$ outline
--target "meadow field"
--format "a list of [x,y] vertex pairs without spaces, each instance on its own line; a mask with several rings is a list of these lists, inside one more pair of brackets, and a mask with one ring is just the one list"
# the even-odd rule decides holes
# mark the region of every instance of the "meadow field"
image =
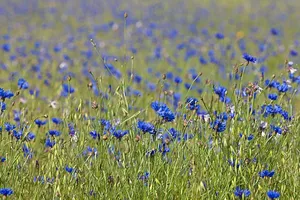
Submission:
[[300,74],[297,70],[300,62],[300,3],[295,0],[280,1],[276,0],[207,0],[201,1],[159,0],[45,0],[2,0],[0,6],[0,198],[29,200],[36,199],[112,199],[131,200],[146,199],[156,200],[183,199],[202,200],[249,199],[253,200],[276,199],[300,200],[300,110],[299,95]]

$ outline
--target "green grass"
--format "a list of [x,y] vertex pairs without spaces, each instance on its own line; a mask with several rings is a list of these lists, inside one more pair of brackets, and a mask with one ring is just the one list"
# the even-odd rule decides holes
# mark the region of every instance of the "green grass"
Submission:
[[[298,32],[291,21],[298,19],[298,12],[291,12],[286,22],[276,22],[275,18],[278,14],[287,12],[291,5],[299,6],[292,1],[278,8],[278,13],[272,12],[268,8],[270,2],[264,0],[258,9],[253,11],[254,3],[237,1],[228,2],[223,0],[216,5],[206,1],[200,6],[196,0],[186,3],[182,13],[170,12],[177,9],[176,4],[162,3],[162,8],[156,10],[161,19],[158,23],[167,24],[178,29],[181,35],[174,40],[163,37],[163,31],[158,28],[153,31],[163,49],[162,58],[152,61],[148,60],[157,46],[150,39],[135,31],[135,25],[124,25],[131,19],[115,19],[109,11],[97,14],[98,18],[87,16],[80,22],[76,17],[79,13],[64,16],[64,21],[60,22],[59,17],[71,4],[61,5],[57,15],[41,14],[37,11],[30,14],[20,15],[12,15],[12,20],[0,19],[8,30],[2,30],[0,34],[8,34],[13,38],[9,42],[13,49],[10,53],[1,53],[0,60],[8,66],[7,70],[0,69],[0,88],[14,92],[14,97],[4,100],[8,108],[0,114],[0,158],[5,157],[5,161],[0,163],[0,188],[10,188],[15,192],[7,199],[236,199],[234,192],[237,186],[251,191],[250,199],[267,199],[267,190],[275,190],[281,193],[280,199],[298,199],[300,195],[300,151],[298,97],[296,92],[279,93],[274,89],[265,88],[264,82],[267,78],[280,81],[288,79],[285,61],[289,56],[289,45],[293,43]],[[236,50],[236,57],[232,59],[229,50],[224,56],[219,50],[231,45],[233,49],[238,49],[238,38],[235,34],[243,32],[249,54],[262,57],[275,51],[277,55],[268,57],[262,64],[268,67],[264,79],[260,79],[259,65],[243,63],[242,51]],[[216,118],[213,112],[229,112],[229,106],[220,101],[212,87],[219,85],[226,86],[231,101],[230,105],[235,107],[235,116],[227,121],[226,131],[218,134],[210,125]],[[187,31],[186,25],[193,20],[193,16],[199,7],[204,7],[217,16],[196,22],[197,29],[208,28],[212,36],[209,40],[199,35],[203,43],[199,46],[188,39],[197,37]],[[209,60],[206,56],[209,50],[214,50],[216,57],[222,61],[225,70],[220,70],[220,66],[210,63],[203,65],[199,64],[199,56],[184,60],[185,51],[177,51],[176,46],[182,42],[186,42]],[[279,105],[293,116],[292,120],[284,120],[280,115],[265,117],[261,114],[251,115],[249,111],[251,107],[259,113],[264,104]],[[49,51],[53,59],[45,60],[41,65],[40,78],[30,70],[33,65],[39,64],[38,57],[29,53],[36,41],[41,41],[44,51]],[[164,122],[150,106],[153,101],[165,102],[170,109],[179,114],[173,122]],[[171,127],[181,133],[181,141],[171,140],[166,143],[170,151],[164,157],[158,148],[163,143],[157,136],[168,132]],[[197,98],[202,111],[207,111],[211,118],[208,122],[186,107],[186,98],[191,96]],[[90,38],[89,33],[93,33],[93,25],[114,20],[121,26],[119,30],[106,33],[96,32]],[[144,9],[150,5],[146,2],[131,1],[118,6],[118,11],[132,6],[134,15],[144,17]],[[109,120],[117,129],[130,131],[121,140],[117,139],[100,124],[101,119]],[[236,95],[235,90],[251,86],[256,84],[264,89],[254,96],[243,97]],[[136,126],[140,119],[154,124],[157,134],[142,133]],[[56,143],[53,148],[45,148],[46,133],[54,128],[62,133],[60,137],[51,137]],[[16,124],[18,132],[23,126],[23,137],[17,141],[11,132],[5,130],[5,122]],[[276,38],[269,35],[269,29],[274,26],[287,30],[281,38],[281,43],[277,44]],[[110,76],[104,65],[108,63],[113,64],[123,75],[120,79]],[[29,55],[23,58],[19,57],[14,61],[9,60],[12,54],[17,54],[14,48],[25,46]],[[68,54],[73,61],[65,72],[59,72],[59,66],[63,60],[62,54]],[[65,97],[60,96],[63,82],[75,88],[75,92]],[[170,71],[183,79],[183,83],[178,85],[163,76]],[[271,46],[266,52],[260,53],[254,40],[264,41]],[[222,23],[225,27],[225,39],[220,41],[214,39],[214,33],[219,31]],[[26,90],[18,89],[17,81],[20,77],[26,79],[31,87]],[[275,170],[275,175],[271,178],[260,178],[259,172],[266,169]],[[127,76],[128,71],[142,76],[143,80],[141,84],[136,83]],[[174,93],[181,93],[181,99],[177,111],[173,108]],[[119,61],[108,60],[104,64],[101,57],[102,52],[114,56]],[[77,49],[67,49],[69,35],[75,35],[76,40],[72,43]],[[199,83],[191,78],[190,68],[195,68],[200,79]],[[64,49],[59,53],[55,53],[51,50],[58,43],[63,43]],[[97,150],[97,154],[82,155],[88,146]],[[34,119],[49,120],[46,125],[39,127],[34,123]],[[74,124],[76,138],[69,135],[68,123]],[[279,135],[270,128],[270,124],[281,127],[283,133]],[[32,150],[32,157],[23,154],[24,143]],[[93,56],[89,59],[80,54],[86,50],[93,50]],[[229,80],[229,73],[243,75],[239,80]],[[19,123],[14,122],[14,109],[21,112]],[[50,120],[54,117],[62,118],[63,123],[57,126]],[[26,141],[26,135],[30,132],[35,133],[36,137],[33,141]],[[87,86],[91,84],[105,95],[97,95]],[[38,97],[29,94],[28,90],[39,88],[40,93]],[[269,93],[278,93],[278,98],[275,102],[267,98]],[[43,29],[39,25],[45,21],[53,24],[51,28]],[[253,25],[261,27],[260,32],[253,34],[250,29]],[[131,95],[128,87],[141,92],[141,96]],[[155,91],[150,91],[147,87],[148,81],[156,85]],[[138,53],[134,55],[127,49],[131,46],[138,48]],[[89,133],[94,130],[101,135],[94,140]],[[90,73],[89,77],[82,73],[84,62],[88,63],[85,69]],[[262,120],[268,124],[266,130],[259,129]],[[23,37],[27,34],[32,37],[18,42],[17,37]],[[184,83],[192,84],[195,89],[185,89]],[[156,150],[155,156],[145,156],[150,150]],[[149,171],[149,178],[143,181],[140,177]],[[66,166],[74,168],[75,172],[69,173],[65,170]],[[172,66],[167,62],[170,57],[178,66]],[[57,109],[50,106],[50,101],[57,101]],[[193,138],[184,140],[184,134],[192,134]],[[80,33],[77,28],[86,27],[86,33]],[[95,50],[90,43],[90,39],[97,43]],[[106,48],[99,47],[99,42],[106,42]],[[280,44],[286,47],[282,52],[278,51]],[[184,16],[188,23],[178,23]],[[297,82],[291,84],[294,90],[298,88]],[[221,22],[234,18],[234,23]],[[252,20],[248,19],[252,13],[257,17]],[[18,72],[10,81],[11,72]],[[246,139],[251,133],[255,137],[251,140]],[[195,90],[201,88],[204,92],[200,94]],[[242,15],[238,10],[239,6],[243,7]],[[41,3],[40,9],[49,6]],[[45,80],[50,82],[49,87],[44,84]],[[164,84],[169,84],[169,90],[164,88]],[[229,161],[235,161],[234,166],[230,165]],[[68,77],[68,71],[75,74]],[[153,73],[148,72],[148,68],[152,69]],[[36,28],[30,30],[30,25]],[[1,39],[1,45],[6,41]],[[133,10],[140,6],[140,10]],[[262,11],[266,11],[266,18]],[[13,27],[11,32],[8,27]]]

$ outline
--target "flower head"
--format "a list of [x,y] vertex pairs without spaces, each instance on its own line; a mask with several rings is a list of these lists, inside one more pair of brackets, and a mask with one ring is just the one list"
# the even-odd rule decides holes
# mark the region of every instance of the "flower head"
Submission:
[[251,193],[249,190],[245,189],[241,189],[240,187],[236,187],[236,188],[234,192],[235,196],[238,196],[236,197],[242,198],[243,196],[248,197]]
[[114,129],[113,134],[117,139],[121,140],[123,136],[127,135],[129,132],[128,130],[122,131],[124,130],[115,130]]
[[28,83],[25,79],[21,78],[18,80],[18,87],[21,89],[28,89],[29,88],[29,84]]
[[13,190],[9,188],[0,188],[0,194],[4,196],[9,196],[13,194]]
[[9,90],[5,90],[2,88],[0,88],[0,99],[5,100],[7,97],[9,99],[15,95]]
[[6,158],[5,157],[1,157],[0,155],[0,163],[2,163],[6,161]]
[[289,85],[285,82],[281,83],[283,84],[277,86],[278,91],[282,93],[284,93],[288,91],[289,87]]
[[97,139],[98,138],[99,139],[100,138],[100,134],[98,133],[94,130],[89,133],[93,139]]
[[63,84],[62,87],[61,96],[66,97],[70,94],[71,94],[75,92],[75,89],[71,86],[68,84]]
[[277,100],[277,96],[278,98],[277,94],[269,94],[268,97],[269,99],[274,101]]
[[198,99],[192,97],[188,97],[190,98],[187,98],[186,103],[186,107],[190,110],[198,110],[200,109],[200,105],[198,103]]
[[48,148],[53,148],[55,144],[55,141],[51,141],[50,138],[47,138],[45,142],[45,147]]
[[138,121],[137,126],[138,130],[139,129],[144,133],[146,133],[155,134],[156,132],[154,125],[150,123],[142,121]]
[[37,119],[34,121],[35,123],[39,128],[44,125],[47,124],[47,120],[43,120],[45,121]]
[[35,134],[31,132],[29,132],[26,137],[27,141],[31,141],[35,139]]
[[26,146],[26,144],[24,144],[22,148],[24,155],[24,157],[28,157],[30,160],[32,158],[33,154],[31,149]]
[[59,118],[54,118],[56,117],[52,118],[52,122],[56,124],[61,124],[62,122],[63,121]]
[[275,173],[275,171],[274,170],[270,171],[266,170],[262,170],[264,171],[259,172],[259,176],[262,178],[269,177],[273,177]]
[[152,102],[151,105],[152,109],[156,112],[156,114],[163,118],[165,121],[170,122],[174,120],[175,118],[175,116],[172,111],[168,108],[166,104],[156,101],[154,102]]
[[220,33],[216,33],[215,36],[216,38],[220,40],[223,39],[224,39],[224,34]]
[[68,173],[72,173],[75,172],[75,169],[71,167],[70,168],[67,164],[65,168],[65,169]]
[[272,200],[280,197],[280,193],[274,190],[273,192],[273,190],[269,190],[267,193],[267,195],[271,200],[272,198]]
[[256,63],[257,62],[257,58],[254,57],[246,53],[243,54],[243,59],[244,59],[248,62]]
[[61,132],[57,130],[49,130],[49,132],[48,133],[52,136],[56,136],[57,137],[61,135]]

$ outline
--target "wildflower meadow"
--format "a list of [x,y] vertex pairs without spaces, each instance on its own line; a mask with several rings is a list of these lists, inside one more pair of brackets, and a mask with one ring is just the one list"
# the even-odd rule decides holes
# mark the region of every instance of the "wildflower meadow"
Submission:
[[2,0],[0,6],[0,199],[119,199],[123,200],[152,199],[162,200],[175,199],[249,199],[253,200],[270,199],[300,200],[300,112],[299,94],[300,74],[297,67],[300,62],[300,3],[295,0],[202,0],[167,0],[163,1],[113,0]]

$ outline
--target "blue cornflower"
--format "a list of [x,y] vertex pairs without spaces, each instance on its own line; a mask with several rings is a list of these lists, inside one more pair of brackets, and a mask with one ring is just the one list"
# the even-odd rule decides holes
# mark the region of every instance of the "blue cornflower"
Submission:
[[248,142],[249,141],[253,140],[254,136],[255,135],[251,134],[247,137]]
[[269,87],[270,88],[276,88],[281,85],[280,84],[278,81],[274,80],[270,81],[268,78],[265,82],[265,86]]
[[34,134],[31,132],[29,132],[26,137],[26,139],[29,141],[33,141],[31,140],[35,139],[35,134]]
[[206,59],[202,56],[199,57],[199,62],[204,65],[206,65],[208,63]]
[[45,147],[48,148],[53,148],[55,144],[55,141],[51,141],[50,138],[47,138],[45,142]]
[[43,120],[45,121],[37,119],[34,121],[35,123],[39,128],[44,125],[47,124],[47,120]]
[[157,137],[157,139],[161,139],[162,143],[168,143],[170,141],[170,137],[168,133],[163,133],[165,134],[159,134]]
[[248,197],[251,193],[249,190],[245,189],[241,189],[240,187],[236,187],[236,188],[234,192],[235,196],[238,196],[236,197],[242,198],[243,196]]
[[86,156],[97,156],[98,154],[97,148],[92,148],[88,146],[83,152],[83,155]]
[[156,132],[154,125],[150,123],[142,121],[138,121],[137,126],[138,130],[139,129],[145,133],[155,134]]
[[2,163],[6,161],[6,158],[5,157],[1,157],[0,155],[0,162]]
[[276,133],[278,134],[282,134],[282,130],[279,126],[271,125],[270,124],[271,129]]
[[122,131],[124,130],[115,130],[114,129],[113,134],[117,139],[121,140],[123,136],[127,135],[129,132],[128,130]]
[[256,63],[257,62],[257,58],[254,57],[246,53],[243,54],[243,59],[244,59],[248,62]]
[[56,117],[52,118],[52,122],[56,124],[61,124],[62,122],[63,121],[59,118],[54,118]]
[[143,181],[144,185],[147,186],[148,185],[148,181],[150,174],[149,172],[146,172],[142,175],[139,174],[138,177],[138,179]]
[[262,178],[269,177],[273,177],[275,173],[275,171],[274,170],[270,171],[266,170],[262,170],[264,171],[259,172],[259,176]]
[[192,97],[188,97],[190,98],[187,98],[186,103],[186,107],[191,110],[196,110],[200,109],[200,105],[198,103],[198,99]]
[[71,137],[75,136],[76,132],[76,131],[73,124],[71,123],[69,123],[68,126],[69,130],[69,134]]
[[282,107],[280,105],[274,104],[276,105],[263,105],[262,108],[261,113],[265,116],[263,117],[267,117],[270,116],[270,115],[274,117],[277,114],[281,114],[283,111]]
[[32,158],[33,154],[30,148],[27,147],[25,143],[22,148],[24,155],[25,159],[27,156],[30,160]]
[[167,72],[166,74],[166,78],[170,80],[173,79],[173,73],[171,72]]
[[21,78],[18,80],[18,85],[19,89],[28,89],[29,88],[29,84],[28,83],[25,79]]
[[216,33],[215,36],[217,39],[224,39],[224,34],[220,33]]
[[94,130],[89,133],[92,137],[94,139],[98,139],[96,138],[100,139],[100,134],[98,133]]
[[0,111],[2,112],[6,110],[6,104],[4,102],[0,101]]
[[75,91],[75,89],[71,86],[68,84],[63,84],[62,87],[61,96],[65,97],[69,95],[70,94],[74,93]]
[[184,85],[187,90],[193,90],[194,88],[195,87],[191,87],[193,86],[189,83],[185,83]]
[[168,108],[166,104],[156,101],[154,102],[152,102],[151,105],[152,109],[156,112],[156,114],[163,118],[165,121],[170,122],[174,120],[175,118],[175,116],[172,111]]
[[269,99],[274,101],[277,100],[277,96],[278,98],[277,94],[269,94],[268,97]]
[[177,85],[178,84],[182,83],[182,78],[178,76],[177,75],[174,79],[174,81]]
[[6,90],[6,91],[2,88],[0,88],[0,99],[5,100],[7,97],[9,99],[15,95],[9,90]]
[[291,50],[290,53],[290,55],[296,57],[294,56],[298,56],[298,52],[295,50]]
[[101,119],[100,122],[103,127],[104,125],[104,129],[107,130],[111,129],[112,127],[112,126],[109,120]]
[[6,44],[8,43],[2,45],[2,47],[3,51],[8,52],[10,52],[11,48],[10,44]]
[[67,165],[66,164],[65,170],[69,173],[74,173],[75,171],[75,169],[71,167],[70,167]]
[[280,197],[280,193],[276,191],[270,190],[267,192],[267,196],[272,200]]
[[138,175],[138,179],[141,180],[145,181],[146,180],[149,178],[150,174],[149,172],[146,172],[142,175]]
[[23,135],[22,131],[19,131],[13,130],[13,135],[17,140],[21,139],[22,135]]
[[4,196],[9,196],[13,194],[13,190],[9,188],[0,188],[0,194]]
[[181,139],[180,134],[176,129],[172,128],[170,129],[169,130],[170,135],[174,138],[172,139],[177,139],[177,141],[180,141]]
[[225,87],[221,86],[216,86],[218,87],[213,86],[213,87],[215,94],[216,94],[220,97],[218,98],[225,98],[225,97],[227,93],[227,89]]
[[5,130],[8,132],[9,132],[15,129],[16,127],[16,126],[7,122],[3,125],[5,126]]
[[282,110],[280,114],[281,114],[281,115],[285,120],[289,120],[290,122],[291,118],[288,113],[287,111]]
[[226,120],[217,119],[210,124],[211,128],[217,132],[222,132],[226,130]]
[[170,150],[167,144],[165,143],[161,144],[160,143],[158,149],[159,147],[159,152],[163,153],[162,154],[163,157],[164,155],[165,157],[166,153],[170,152]]
[[62,49],[62,47],[59,43],[57,46],[56,44],[53,48],[53,51],[56,52],[56,53],[61,51]]
[[61,135],[61,132],[57,130],[49,130],[48,133],[52,136],[56,136],[57,137]]
[[280,32],[279,29],[275,28],[271,28],[270,31],[271,34],[275,36],[279,35]]
[[288,91],[289,87],[287,83],[285,82],[281,83],[283,84],[277,86],[278,91],[282,93],[284,93]]
[[15,110],[13,111],[14,113],[14,119],[16,122],[20,122],[20,118],[22,113],[19,111]]

